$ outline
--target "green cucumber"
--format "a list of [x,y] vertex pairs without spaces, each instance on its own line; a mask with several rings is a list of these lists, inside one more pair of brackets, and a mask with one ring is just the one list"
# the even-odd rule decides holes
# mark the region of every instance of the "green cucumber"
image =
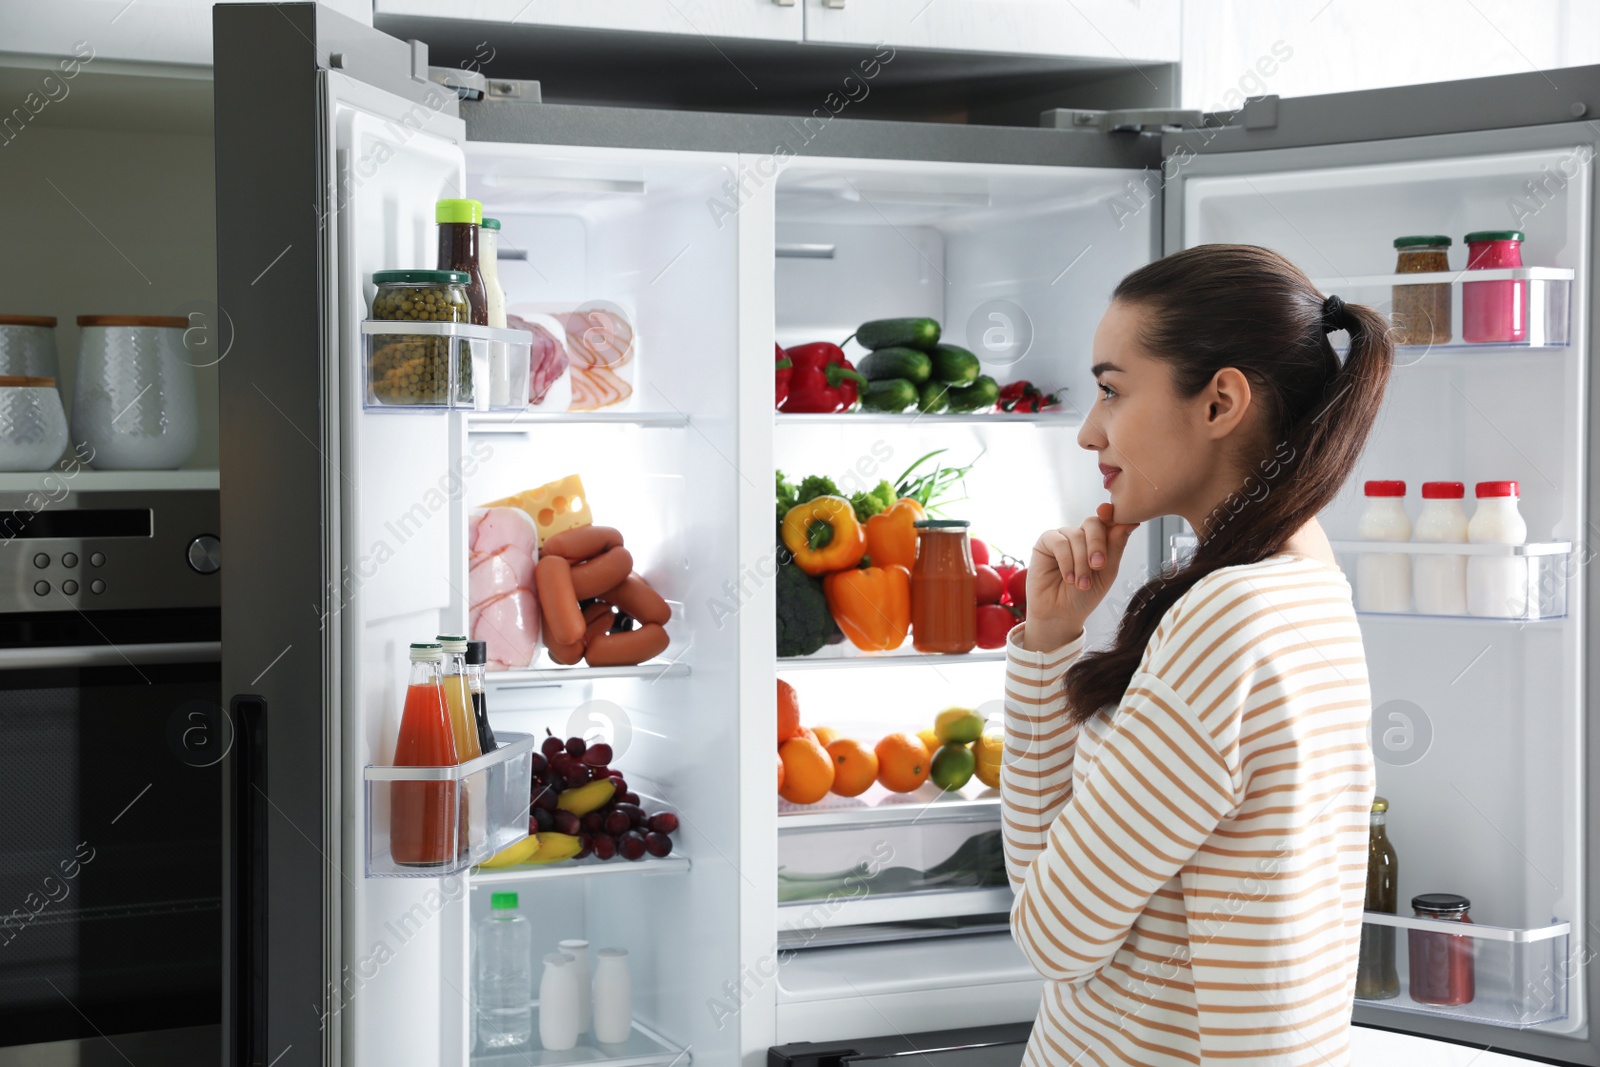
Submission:
[[951,387],[947,393],[949,408],[952,412],[974,412],[994,407],[999,397],[999,386],[993,378],[981,375],[974,383],[964,387]]
[[941,382],[931,381],[920,386],[917,408],[922,413],[935,413],[943,411],[948,407],[948,391],[951,387]]
[[905,379],[919,385],[929,380],[932,372],[933,362],[928,354],[907,347],[889,347],[872,351],[857,364],[857,369],[870,380]]
[[932,365],[931,375],[934,380],[953,385],[965,385],[973,382],[980,376],[980,360],[970,351],[958,346],[940,343],[933,346],[929,351]]
[[873,350],[890,347],[903,346],[928,351],[940,338],[940,327],[938,322],[930,318],[896,318],[870,321],[861,325],[856,332],[855,339],[865,347]]
[[905,378],[869,381],[860,391],[859,398],[863,410],[881,412],[901,412],[919,402],[917,386]]

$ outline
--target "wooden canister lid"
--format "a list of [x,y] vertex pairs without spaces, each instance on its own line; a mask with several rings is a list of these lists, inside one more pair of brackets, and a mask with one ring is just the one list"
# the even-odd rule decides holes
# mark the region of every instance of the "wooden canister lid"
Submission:
[[0,326],[21,326],[54,328],[57,324],[57,318],[53,316],[7,315],[0,315]]
[[0,376],[0,388],[7,387],[43,387],[54,388],[56,384],[56,379],[49,377],[23,376]]
[[173,316],[105,315],[81,315],[76,318],[78,327],[97,326],[121,326],[142,327],[187,328],[190,324],[185,318]]

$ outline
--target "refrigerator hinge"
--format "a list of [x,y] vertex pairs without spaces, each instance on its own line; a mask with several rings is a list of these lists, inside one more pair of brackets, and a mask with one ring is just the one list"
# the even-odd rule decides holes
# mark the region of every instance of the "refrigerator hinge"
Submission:
[[1040,118],[1040,127],[1060,129],[1089,129],[1108,133],[1113,132],[1158,133],[1168,129],[1196,128],[1203,122],[1203,114],[1198,110],[1162,108],[1150,108],[1107,110],[1058,108],[1042,111]]
[[1247,98],[1237,114],[1241,125],[1246,129],[1260,129],[1275,128],[1278,123],[1278,110],[1279,96],[1275,94]]
[[480,72],[456,68],[429,66],[429,80],[455,91],[460,100],[480,101],[484,99],[534,103],[542,102],[542,90],[540,81],[494,78],[489,78]]

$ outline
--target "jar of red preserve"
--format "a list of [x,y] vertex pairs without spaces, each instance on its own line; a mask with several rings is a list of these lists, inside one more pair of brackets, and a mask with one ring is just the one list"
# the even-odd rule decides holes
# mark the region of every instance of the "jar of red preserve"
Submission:
[[[1521,279],[1500,280],[1464,283],[1462,301],[1462,335],[1464,341],[1475,343],[1520,343],[1527,340],[1528,314],[1528,281]],[[1469,252],[1467,267],[1468,271],[1523,267],[1520,247],[1525,235],[1520,231],[1479,231],[1467,234],[1465,239]]]
[[924,519],[913,523],[918,531],[918,551],[912,575],[911,593],[912,636],[914,646],[920,653],[957,654],[969,652],[976,646],[976,618],[975,567],[971,557],[967,520]]
[[[1408,935],[1410,998],[1419,1003],[1450,1006],[1470,1003],[1475,997],[1474,947],[1472,938],[1426,930],[1410,929]],[[1416,917],[1420,918],[1469,923],[1470,901],[1463,896],[1447,893],[1428,893],[1413,897],[1411,902]]]

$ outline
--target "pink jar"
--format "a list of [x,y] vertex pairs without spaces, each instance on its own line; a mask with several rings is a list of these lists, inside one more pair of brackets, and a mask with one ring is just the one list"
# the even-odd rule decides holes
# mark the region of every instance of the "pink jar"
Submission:
[[[1464,282],[1462,299],[1462,338],[1468,343],[1523,343],[1528,338],[1528,282],[1524,280],[1497,280],[1482,282]],[[1525,236],[1520,230],[1480,231],[1467,234],[1465,240],[1469,251],[1467,267],[1469,271],[1523,266],[1520,248]]]

